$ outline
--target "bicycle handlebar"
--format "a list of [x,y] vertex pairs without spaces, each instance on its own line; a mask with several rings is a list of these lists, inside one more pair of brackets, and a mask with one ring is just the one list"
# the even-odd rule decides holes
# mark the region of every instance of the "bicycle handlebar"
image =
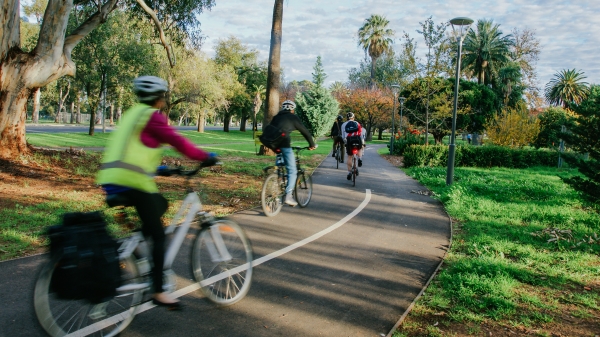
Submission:
[[157,176],[168,176],[177,175],[186,177],[190,177],[195,175],[203,168],[218,165],[222,165],[222,161],[220,163],[216,157],[212,157],[201,163],[193,170],[185,170],[181,167],[170,168],[166,166],[160,166],[157,170]]

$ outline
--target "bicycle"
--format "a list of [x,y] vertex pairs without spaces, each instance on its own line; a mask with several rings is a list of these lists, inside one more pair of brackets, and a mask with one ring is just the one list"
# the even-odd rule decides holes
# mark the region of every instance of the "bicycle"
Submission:
[[[281,210],[284,203],[285,194],[285,190],[287,183],[287,174],[282,154],[277,152],[276,162],[275,166],[266,166],[263,170],[267,176],[263,184],[261,195],[261,203],[263,211],[267,217],[272,217],[278,214]],[[310,201],[312,194],[312,180],[311,176],[307,174],[300,164],[300,151],[309,149],[309,147],[292,147],[296,152],[295,159],[298,173],[295,186],[293,191],[294,197],[300,207],[303,208],[307,206]],[[276,171],[270,174],[267,173],[274,168]]]
[[[179,175],[186,178],[186,195],[180,208],[165,231],[170,241],[166,250],[163,276],[165,292],[173,292],[176,287],[175,273],[170,268],[192,224],[197,224],[199,229],[195,238],[190,259],[193,275],[206,299],[220,306],[232,305],[245,297],[249,290],[252,278],[253,251],[249,240],[241,227],[233,221],[215,217],[203,211],[199,196],[190,188],[190,178],[200,171],[203,165],[191,171],[184,171],[179,168],[163,170],[159,175]],[[121,273],[121,284],[117,289],[117,295],[104,303],[94,304],[84,300],[69,300],[59,299],[53,295],[50,286],[52,275],[61,256],[58,256],[43,267],[36,282],[34,293],[34,305],[37,318],[44,330],[51,336],[115,336],[125,329],[132,321],[144,301],[144,295],[152,292],[150,260],[151,253],[147,252],[145,240],[141,231],[134,231],[132,235],[122,240],[118,249]],[[129,203],[118,195],[106,198],[110,207],[127,207]]]
[[362,143],[352,143],[348,142],[347,146],[351,147],[352,158],[351,175],[352,173],[351,180],[354,187],[356,183],[356,178],[359,174],[358,165],[357,166],[358,160],[358,153],[362,147]]
[[[339,169],[339,164],[342,163],[343,163],[343,152],[344,150],[342,146],[343,143],[341,141],[336,144],[335,149],[336,167],[336,169]],[[335,142],[335,137],[334,140]]]

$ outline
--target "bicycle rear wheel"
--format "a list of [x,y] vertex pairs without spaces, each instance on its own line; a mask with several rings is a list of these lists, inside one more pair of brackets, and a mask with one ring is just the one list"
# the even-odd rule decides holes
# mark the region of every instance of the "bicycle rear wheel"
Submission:
[[203,225],[195,240],[192,252],[192,272],[196,281],[200,283],[200,289],[207,299],[221,306],[231,305],[244,298],[250,288],[252,277],[252,266],[253,254],[251,244],[241,227],[233,221],[222,219]]
[[138,304],[142,301],[143,290],[147,288],[147,284],[143,284],[134,259],[130,257],[120,262],[122,280],[116,296],[107,302],[97,304],[93,304],[86,300],[73,300],[59,299],[51,289],[52,276],[60,259],[60,255],[43,266],[35,285],[34,292],[34,307],[39,323],[49,335],[54,337],[70,335],[77,336],[116,336],[130,324],[135,316]]
[[356,182],[357,168],[357,162],[356,155],[353,156],[352,173],[352,181],[354,187]]
[[277,215],[281,211],[283,204],[283,195],[277,173],[268,175],[264,182],[261,194],[261,203],[263,211],[267,217],[271,217]]
[[338,144],[336,147],[336,169],[339,169],[339,165],[341,158],[341,146]]
[[303,208],[307,206],[311,199],[312,195],[312,180],[311,176],[303,172],[299,173],[296,181],[296,185],[294,191],[294,195],[295,199],[298,203],[299,206]]

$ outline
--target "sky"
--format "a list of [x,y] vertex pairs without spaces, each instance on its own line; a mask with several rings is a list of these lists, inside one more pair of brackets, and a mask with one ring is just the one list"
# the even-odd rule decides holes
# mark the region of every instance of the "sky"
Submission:
[[[394,0],[285,0],[284,5],[281,62],[286,81],[299,80],[312,80],[313,69],[317,56],[321,55],[328,85],[335,81],[347,82],[350,68],[357,67],[365,56],[364,51],[357,46],[357,32],[367,18],[374,14],[384,15],[390,22],[389,27],[396,32],[394,48],[400,52],[403,33],[407,33],[418,42],[418,55],[425,55],[425,45],[417,30],[429,16],[437,25],[456,17],[468,17],[476,21],[480,19],[490,19],[499,24],[502,32],[507,35],[515,28],[533,30],[541,45],[541,51],[537,65],[538,85],[543,88],[559,70],[574,68],[584,72],[588,83],[600,84],[600,0],[406,0],[402,1]],[[251,48],[258,50],[260,60],[268,60],[274,0],[216,0],[216,5],[199,16],[202,32],[206,37],[202,50],[212,58],[217,41],[233,35]]]

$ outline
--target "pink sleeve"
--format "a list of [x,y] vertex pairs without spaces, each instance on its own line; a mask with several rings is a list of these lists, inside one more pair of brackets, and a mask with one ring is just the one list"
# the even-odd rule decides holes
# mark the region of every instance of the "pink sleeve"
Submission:
[[152,148],[156,148],[160,146],[160,144],[167,143],[174,147],[176,150],[192,160],[204,161],[209,157],[208,153],[198,148],[189,140],[178,133],[173,127],[169,126],[165,117],[157,110],[151,117],[148,123],[142,132],[141,136],[141,140],[144,145]]

